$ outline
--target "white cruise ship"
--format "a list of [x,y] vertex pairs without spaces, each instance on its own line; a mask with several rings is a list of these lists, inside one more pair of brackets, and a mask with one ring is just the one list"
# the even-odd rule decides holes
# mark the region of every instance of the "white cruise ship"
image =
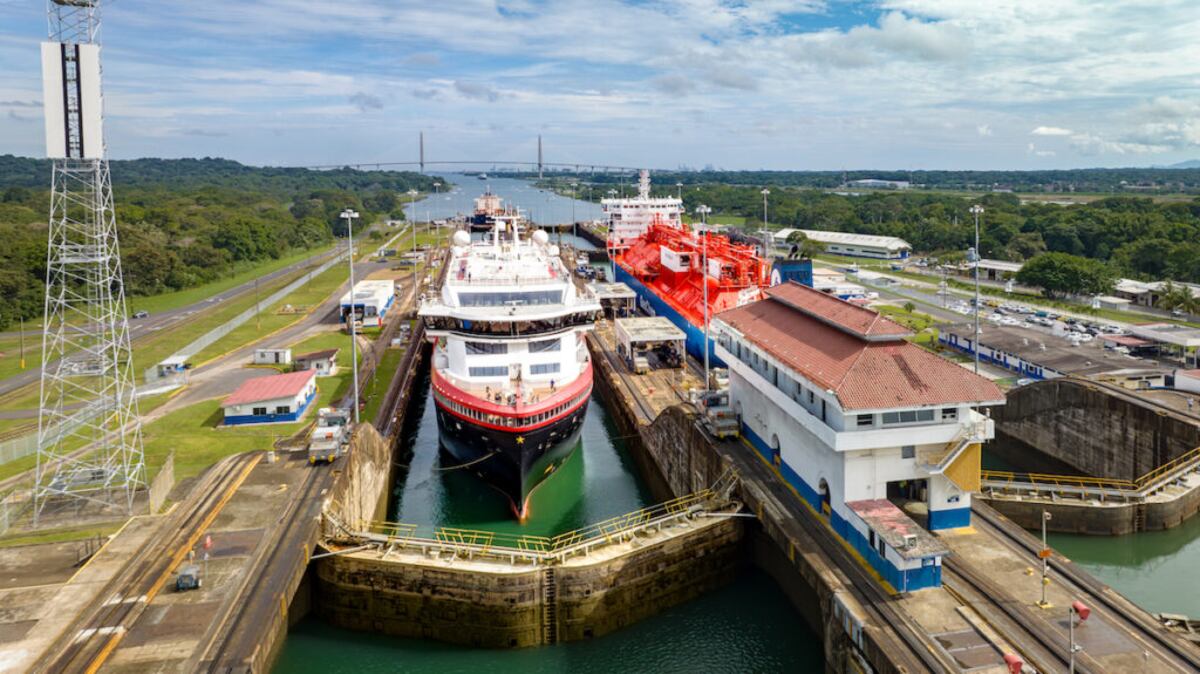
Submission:
[[593,373],[583,334],[592,328],[601,310],[596,298],[580,293],[546,233],[539,230],[525,237],[516,222],[497,221],[487,239],[473,242],[467,231],[455,231],[446,279],[438,297],[424,299],[419,312],[433,345],[432,382],[442,447],[461,465],[465,465],[505,494],[519,519],[527,515],[529,494],[566,460],[575,447],[591,393]]

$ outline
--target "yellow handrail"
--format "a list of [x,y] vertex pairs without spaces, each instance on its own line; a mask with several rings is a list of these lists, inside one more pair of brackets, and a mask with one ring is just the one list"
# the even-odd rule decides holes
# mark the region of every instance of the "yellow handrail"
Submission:
[[1136,492],[1140,491],[1166,475],[1190,463],[1200,463],[1200,446],[1181,456],[1148,472],[1135,480],[1125,480],[1084,476],[1078,476],[986,470],[981,471],[981,478],[986,481],[1005,482],[1014,485],[1042,487],[1059,487],[1094,488]]

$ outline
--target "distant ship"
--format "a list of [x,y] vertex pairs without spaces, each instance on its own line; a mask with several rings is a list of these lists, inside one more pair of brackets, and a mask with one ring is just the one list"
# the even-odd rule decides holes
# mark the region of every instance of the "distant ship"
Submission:
[[[762,289],[791,279],[812,286],[812,268],[809,260],[787,259],[766,260],[752,243],[738,243],[721,234],[695,231],[682,221],[682,201],[674,197],[651,197],[648,170],[640,173],[638,194],[631,198],[604,199],[601,204],[608,235],[607,248],[613,265],[615,280],[629,285],[637,294],[639,306],[648,313],[667,317],[686,334],[686,349],[694,358],[702,359],[706,347],[704,335],[704,287],[707,282],[708,320],[717,313],[762,299]],[[722,363],[712,355],[712,345],[709,341],[710,362]]]
[[488,189],[474,200],[474,211],[470,219],[471,228],[474,230],[491,231],[495,224],[499,223],[503,225],[502,229],[507,232],[510,228],[521,229],[525,227],[525,218],[517,207],[503,205],[503,199]]
[[472,242],[469,232],[455,231],[446,280],[438,298],[423,300],[419,313],[433,344],[432,386],[442,446],[455,464],[471,470],[506,495],[517,518],[526,519],[530,493],[560,467],[575,448],[592,389],[593,371],[583,334],[592,328],[602,309],[593,295],[580,293],[544,230],[524,236],[518,223],[497,219],[487,240]]
[[488,174],[486,173],[481,173],[476,177],[480,180],[488,180],[489,178]]

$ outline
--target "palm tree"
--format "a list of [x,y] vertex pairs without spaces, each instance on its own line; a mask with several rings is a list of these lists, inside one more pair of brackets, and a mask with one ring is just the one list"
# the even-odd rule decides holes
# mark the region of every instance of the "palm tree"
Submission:
[[1156,306],[1167,311],[1178,311],[1189,314],[1200,313],[1200,300],[1191,288],[1185,285],[1178,284],[1171,280],[1166,280],[1159,289],[1160,296]]
[[914,303],[908,300],[903,306],[904,310],[909,314],[913,313],[916,307]]
[[793,244],[792,252],[789,257],[798,257],[804,259],[811,259],[825,251],[825,244],[809,239],[803,232],[797,231],[789,235],[787,239],[788,243]]

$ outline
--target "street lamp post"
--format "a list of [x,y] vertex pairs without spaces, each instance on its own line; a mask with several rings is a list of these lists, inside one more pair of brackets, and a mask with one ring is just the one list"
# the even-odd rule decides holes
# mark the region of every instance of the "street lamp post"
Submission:
[[575,209],[576,193],[576,188],[579,181],[574,180],[570,181],[571,189],[571,214],[573,237],[575,237],[575,245],[578,244],[577,226]]
[[411,219],[410,226],[412,234],[412,252],[415,253],[417,249],[416,228],[416,222],[415,201],[418,191],[414,189],[409,189],[406,194],[410,197],[410,208],[408,209]]
[[357,426],[359,422],[359,391],[358,368],[356,322],[355,295],[353,232],[352,234],[353,220],[360,217],[359,213],[350,208],[346,208],[339,216],[347,221],[348,236],[350,297],[350,311],[347,317],[350,329],[352,352],[353,390],[353,405],[354,421]]
[[707,248],[708,231],[706,224],[706,215],[711,212],[711,208],[702,204],[696,207],[695,212],[700,215],[702,222],[703,237],[702,242],[702,268],[704,319],[704,343],[703,347],[704,363],[704,389],[706,393],[710,388],[709,335],[709,312],[708,289]]
[[770,193],[769,189],[765,188],[760,191],[763,196],[763,255],[769,260],[771,256],[770,239],[769,231],[767,223],[768,215],[768,196]]
[[677,197],[682,203],[682,188],[683,184],[682,182],[678,182],[676,183],[677,191]]
[[1047,544],[1047,522],[1051,520],[1051,514],[1047,511],[1043,510],[1041,519],[1042,529],[1042,549],[1038,552],[1042,562],[1041,587],[1041,598],[1037,605],[1042,608],[1047,608],[1051,605],[1047,602],[1046,595],[1046,589],[1049,583],[1048,574],[1048,559],[1050,555],[1050,550]]
[[980,348],[980,293],[979,270],[980,248],[980,216],[985,211],[981,205],[975,204],[968,211],[974,215],[975,232],[974,263],[975,297],[974,304],[975,319],[974,324],[974,373],[979,374]]

